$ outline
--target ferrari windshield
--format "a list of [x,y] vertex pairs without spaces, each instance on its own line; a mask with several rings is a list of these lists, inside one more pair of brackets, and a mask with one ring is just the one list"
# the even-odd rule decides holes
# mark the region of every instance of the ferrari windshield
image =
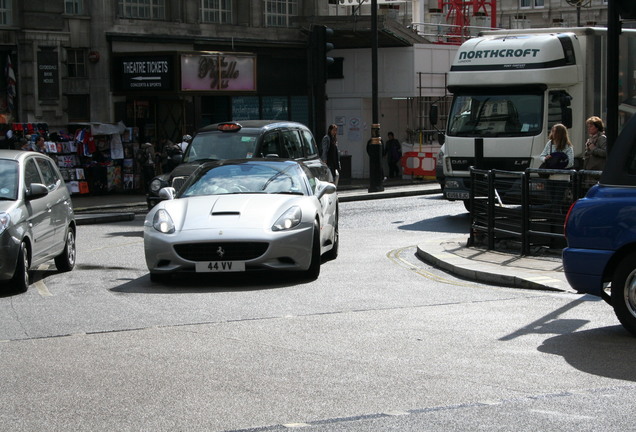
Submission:
[[186,197],[209,195],[250,193],[279,193],[304,195],[306,190],[303,186],[305,173],[295,164],[285,164],[262,161],[250,161],[241,163],[206,166],[196,172],[196,173],[179,196]]
[[535,136],[542,132],[543,94],[528,93],[530,94],[457,94],[454,99],[449,118],[447,132],[448,136],[481,137],[503,136],[507,137],[520,136]]
[[0,159],[0,179],[2,179],[0,183],[0,200],[17,200],[18,182],[18,164],[15,160]]
[[205,160],[221,160],[251,158],[254,154],[257,142],[257,135],[233,132],[216,132],[197,134],[185,153],[183,160],[185,162],[191,162]]

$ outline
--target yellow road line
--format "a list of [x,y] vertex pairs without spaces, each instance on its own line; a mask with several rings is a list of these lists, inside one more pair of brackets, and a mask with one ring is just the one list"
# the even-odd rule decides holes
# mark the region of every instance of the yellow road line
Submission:
[[388,258],[398,265],[414,272],[428,279],[447,284],[468,287],[477,285],[470,283],[466,283],[455,281],[427,271],[414,265],[401,257],[401,254],[406,250],[415,248],[418,246],[407,246],[402,248],[390,251],[386,254]]

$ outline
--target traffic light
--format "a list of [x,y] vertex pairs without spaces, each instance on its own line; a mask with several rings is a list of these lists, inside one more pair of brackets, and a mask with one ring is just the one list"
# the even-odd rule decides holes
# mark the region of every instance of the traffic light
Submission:
[[328,77],[328,66],[334,63],[334,58],[329,56],[326,54],[334,48],[333,43],[329,42],[329,39],[333,37],[334,33],[333,29],[322,25],[317,25],[312,28],[310,43],[311,56],[314,60],[312,65],[315,84],[321,84],[326,82]]

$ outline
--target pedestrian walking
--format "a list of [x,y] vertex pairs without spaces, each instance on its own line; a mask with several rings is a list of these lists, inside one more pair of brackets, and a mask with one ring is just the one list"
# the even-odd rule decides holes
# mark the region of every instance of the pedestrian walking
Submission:
[[337,140],[338,125],[333,124],[329,125],[327,135],[321,140],[321,158],[328,166],[331,172],[336,186],[338,185],[339,175],[341,169],[340,164],[340,157]]

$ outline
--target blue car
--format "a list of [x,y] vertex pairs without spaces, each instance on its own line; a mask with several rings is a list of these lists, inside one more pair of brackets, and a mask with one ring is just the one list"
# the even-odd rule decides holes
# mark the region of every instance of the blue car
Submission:
[[562,255],[565,274],[569,283],[576,291],[601,297],[612,306],[620,322],[627,330],[636,336],[636,116],[632,116],[613,146],[598,184],[591,187],[585,197],[575,202],[571,207],[565,220],[565,234],[568,243]]

